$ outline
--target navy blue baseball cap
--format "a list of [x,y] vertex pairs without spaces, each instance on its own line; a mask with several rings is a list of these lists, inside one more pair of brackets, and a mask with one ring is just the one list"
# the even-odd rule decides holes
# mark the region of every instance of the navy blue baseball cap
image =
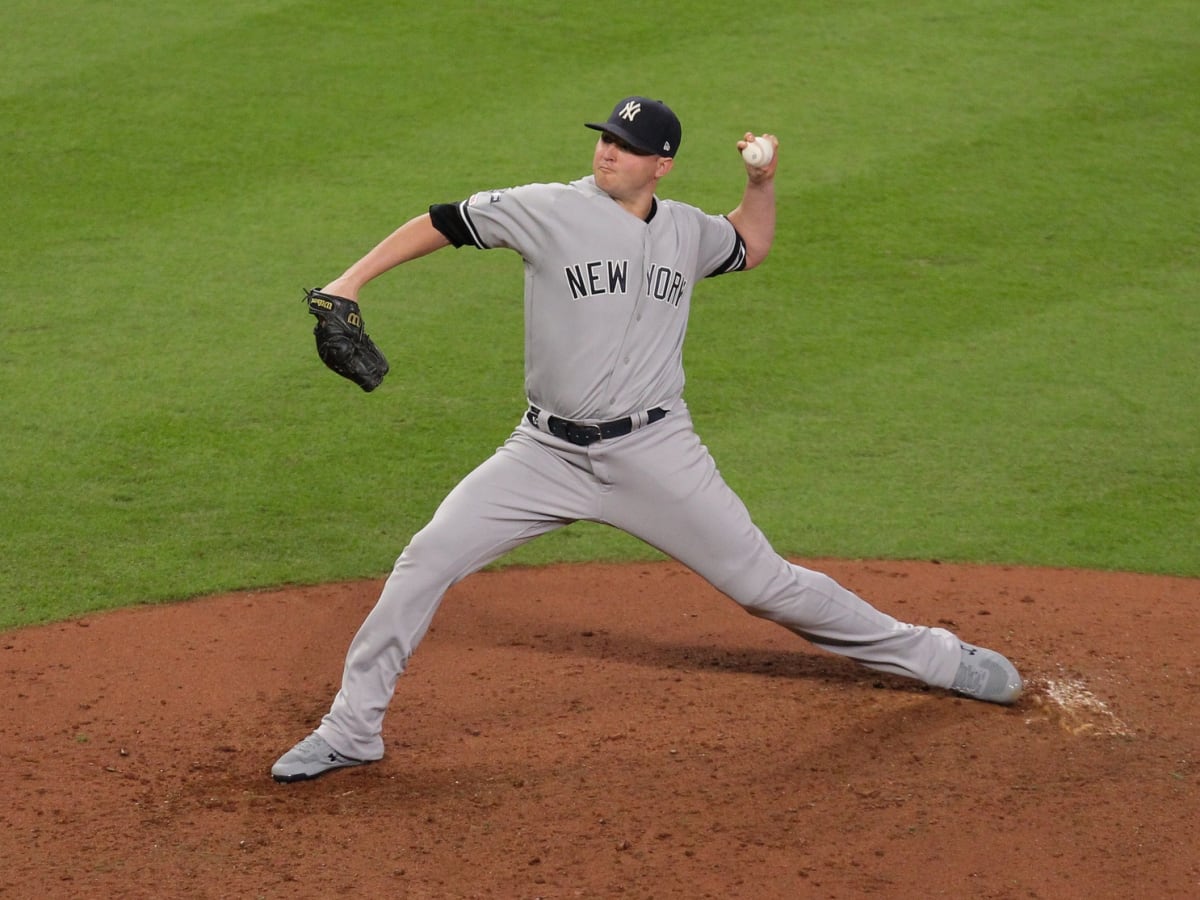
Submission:
[[673,111],[662,102],[639,96],[632,96],[623,99],[617,103],[607,121],[603,123],[585,123],[586,127],[615,135],[633,147],[646,153],[666,157],[674,157],[681,141],[681,124]]

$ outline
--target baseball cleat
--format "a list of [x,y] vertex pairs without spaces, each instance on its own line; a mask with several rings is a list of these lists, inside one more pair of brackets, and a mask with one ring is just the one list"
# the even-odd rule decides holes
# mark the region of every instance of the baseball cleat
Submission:
[[1022,693],[1023,683],[1019,673],[1009,660],[997,652],[961,642],[961,658],[957,674],[950,689],[955,692],[974,699],[1006,705],[1014,703]]
[[279,782],[291,782],[312,779],[337,768],[361,765],[368,761],[353,759],[343,755],[334,750],[319,734],[313,732],[281,757],[274,765],[271,770],[272,777]]

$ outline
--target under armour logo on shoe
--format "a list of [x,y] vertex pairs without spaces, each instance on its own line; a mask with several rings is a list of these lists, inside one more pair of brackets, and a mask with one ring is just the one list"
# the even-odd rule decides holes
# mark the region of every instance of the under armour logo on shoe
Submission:
[[633,122],[641,110],[641,103],[630,99],[620,111],[619,116],[631,122]]

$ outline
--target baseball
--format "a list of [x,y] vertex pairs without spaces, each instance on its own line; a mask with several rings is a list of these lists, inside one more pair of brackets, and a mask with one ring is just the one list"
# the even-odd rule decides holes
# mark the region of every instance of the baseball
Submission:
[[742,156],[747,164],[757,167],[763,167],[769,164],[773,156],[773,146],[768,138],[760,136],[749,142],[742,151]]

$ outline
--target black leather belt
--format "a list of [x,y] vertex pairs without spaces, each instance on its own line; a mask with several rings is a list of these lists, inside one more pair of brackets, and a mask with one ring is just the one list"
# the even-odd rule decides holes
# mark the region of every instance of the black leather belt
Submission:
[[[597,424],[586,424],[569,421],[552,415],[546,419],[546,429],[552,434],[575,445],[586,446],[601,440],[627,435],[634,430],[634,418],[630,417]],[[659,421],[667,415],[667,410],[660,408],[654,408],[645,413],[647,425]],[[532,405],[525,415],[531,425],[538,427],[542,410]]]

